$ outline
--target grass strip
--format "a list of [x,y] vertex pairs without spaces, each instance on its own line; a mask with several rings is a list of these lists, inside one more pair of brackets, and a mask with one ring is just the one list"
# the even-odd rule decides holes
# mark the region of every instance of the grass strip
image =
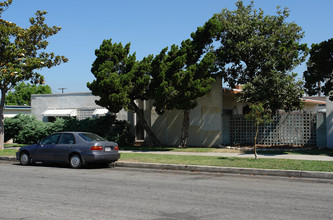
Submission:
[[15,156],[17,151],[17,149],[7,149],[5,148],[4,150],[0,151],[0,156]]
[[291,170],[306,171],[312,171],[333,172],[333,163],[329,161],[315,161],[301,160],[279,159],[260,159],[256,160],[251,158],[236,158],[224,157],[202,156],[164,155],[148,154],[122,153],[121,156],[120,161],[151,163],[173,164],[196,165],[228,167],[250,168],[271,169]]

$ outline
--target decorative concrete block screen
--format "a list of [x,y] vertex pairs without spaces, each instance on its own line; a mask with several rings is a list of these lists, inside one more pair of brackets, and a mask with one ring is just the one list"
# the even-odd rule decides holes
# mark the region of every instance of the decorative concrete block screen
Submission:
[[[308,113],[285,113],[274,116],[271,122],[267,124],[260,126],[257,141],[258,144],[265,145],[293,145],[312,146],[316,146],[316,114]],[[230,142],[233,144],[253,144],[254,142],[255,131],[256,129],[252,121],[248,120],[242,115],[230,116]]]

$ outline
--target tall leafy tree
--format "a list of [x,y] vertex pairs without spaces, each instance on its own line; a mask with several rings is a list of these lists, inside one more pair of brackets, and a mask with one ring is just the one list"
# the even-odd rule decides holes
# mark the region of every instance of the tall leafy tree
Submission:
[[253,2],[246,6],[241,0],[236,3],[236,10],[232,11],[224,8],[221,13],[215,14],[211,19],[219,22],[220,26],[217,30],[216,38],[215,39],[219,44],[216,49],[217,64],[220,70],[222,78],[232,87],[238,84],[245,84],[242,94],[238,98],[239,101],[250,103],[252,107],[251,114],[256,120],[257,125],[261,123],[263,117],[274,113],[279,109],[287,111],[292,111],[298,109],[302,106],[301,98],[303,93],[302,82],[297,80],[295,74],[291,72],[296,66],[305,61],[308,51],[307,45],[300,42],[304,35],[302,28],[293,22],[286,22],[289,15],[289,11],[286,7],[283,11],[278,6],[276,15],[266,15],[262,9],[256,10]]
[[6,97],[6,105],[30,105],[31,101],[31,95],[34,94],[51,94],[51,87],[47,85],[38,85],[22,82],[13,87],[14,91],[9,91]]
[[[175,109],[183,111],[183,122],[181,132],[180,146],[183,147],[187,146],[190,110],[197,106],[197,98],[204,96],[210,92],[212,84],[215,80],[211,73],[215,70],[214,66],[215,56],[212,52],[204,50],[207,45],[203,42],[209,42],[211,38],[201,39],[197,41],[189,39],[182,42],[181,46],[172,45],[169,52],[167,48],[163,49],[159,55],[155,57],[154,61],[152,63],[152,77],[151,90],[153,94],[154,104],[157,112],[161,114],[166,110],[170,110]],[[195,33],[191,36],[196,37]]]
[[282,109],[287,111],[291,111],[301,107],[303,103],[298,99],[303,95],[301,84],[303,83],[296,80],[296,75],[291,72],[295,67],[304,61],[308,53],[307,45],[299,43],[304,35],[302,28],[293,22],[286,22],[289,15],[289,11],[286,7],[283,11],[278,6],[276,15],[266,15],[262,9],[256,10],[253,2],[246,6],[241,0],[236,3],[237,9],[233,11],[224,8],[221,13],[215,15],[210,19],[218,21],[220,25],[215,39],[220,43],[216,49],[217,63],[224,81],[233,87],[237,84],[248,84],[239,100],[257,104],[262,103],[264,108],[268,109],[273,113],[278,109]]
[[220,44],[216,51],[217,55],[217,63],[221,70],[222,75],[224,79],[229,85],[233,87],[237,84],[245,84],[252,81],[256,76],[268,78],[278,73],[283,77],[301,63],[305,61],[308,51],[307,45],[299,43],[304,35],[303,29],[293,22],[286,22],[289,15],[289,11],[286,7],[284,10],[277,9],[277,15],[265,15],[263,9],[255,10],[253,1],[246,7],[241,0],[236,3],[237,9],[233,11],[224,8],[221,13],[214,15],[212,19],[219,21],[220,25],[216,39]]
[[4,131],[4,118],[3,113],[6,95],[6,93],[20,82],[25,81],[29,81],[34,84],[43,83],[45,78],[37,71],[45,67],[50,68],[63,62],[67,62],[67,58],[63,56],[57,56],[53,53],[44,52],[48,45],[47,38],[58,33],[61,28],[56,26],[50,27],[45,23],[45,15],[48,13],[44,11],[37,11],[34,17],[30,18],[30,27],[26,28],[23,28],[11,22],[1,19],[2,14],[11,4],[13,0],[9,0],[5,2],[0,2],[0,88],[1,92],[0,109],[0,150],[3,149]]
[[95,50],[96,58],[92,65],[91,73],[97,78],[90,83],[87,83],[87,87],[91,90],[93,94],[100,97],[100,100],[96,100],[96,104],[106,107],[111,112],[117,113],[123,108],[127,110],[131,110],[135,112],[139,118],[145,131],[146,131],[151,141],[156,145],[161,145],[159,141],[155,136],[150,127],[145,119],[143,111],[138,106],[135,100],[147,100],[149,96],[147,91],[150,83],[150,76],[151,62],[153,58],[151,55],[142,59],[141,61],[137,61],[135,53],[130,54],[130,42],[124,46],[120,43],[112,43],[112,39],[108,40],[104,40],[99,49]]
[[[313,95],[317,94],[322,91],[326,96],[329,96],[330,100],[333,101],[333,38],[322,42],[318,44],[313,44],[310,51],[310,57],[307,63],[307,69],[304,73],[304,77],[306,82],[305,85],[308,94]],[[322,85],[324,86],[319,86]]]

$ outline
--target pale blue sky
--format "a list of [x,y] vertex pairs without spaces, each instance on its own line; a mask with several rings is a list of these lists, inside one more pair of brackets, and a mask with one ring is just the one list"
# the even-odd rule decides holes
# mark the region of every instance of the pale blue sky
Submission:
[[[99,47],[103,40],[112,38],[113,42],[131,43],[131,52],[136,52],[138,60],[150,54],[158,54],[162,48],[175,44],[179,44],[183,40],[187,39],[196,28],[203,25],[212,15],[219,12],[224,8],[234,10],[236,1],[226,0],[170,0],[166,1],[150,0],[96,0],[92,1],[84,0],[14,0],[10,8],[3,14],[2,18],[25,27],[29,25],[28,19],[38,10],[47,10],[46,23],[50,25],[62,26],[62,30],[55,36],[49,38],[49,50],[59,55],[63,55],[69,58],[69,62],[50,69],[44,69],[40,72],[45,76],[46,84],[50,85],[53,93],[62,93],[58,88],[67,88],[64,92],[88,92],[89,90],[86,86],[87,81],[91,82],[94,78],[90,71],[91,65],[95,58],[94,51]],[[274,15],[276,11],[276,6],[287,7],[291,10],[289,21],[293,21],[303,28],[305,32],[305,37],[302,42],[309,45],[323,41],[333,37],[333,0],[255,0],[255,8],[262,8],[266,14]],[[301,76],[305,68],[305,64],[293,70]],[[251,1],[246,0],[246,5]]]

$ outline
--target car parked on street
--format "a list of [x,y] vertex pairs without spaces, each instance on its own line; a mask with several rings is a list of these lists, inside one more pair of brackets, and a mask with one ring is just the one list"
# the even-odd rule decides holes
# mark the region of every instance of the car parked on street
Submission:
[[47,137],[36,144],[23,147],[16,153],[16,159],[19,160],[22,165],[26,165],[33,164],[37,162],[44,162],[67,163],[73,168],[80,168],[89,163],[102,163],[106,165],[116,161],[120,158],[119,148],[116,142],[110,142],[95,134],[86,132],[58,132]]

